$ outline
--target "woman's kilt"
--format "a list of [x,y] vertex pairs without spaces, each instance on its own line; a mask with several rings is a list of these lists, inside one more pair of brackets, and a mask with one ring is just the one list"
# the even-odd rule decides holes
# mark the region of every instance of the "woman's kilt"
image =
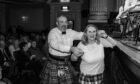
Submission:
[[[72,72],[72,65],[71,65],[69,60],[65,61],[61,61],[55,60],[51,58],[50,57],[48,61],[47,61],[41,74],[41,82],[39,83],[44,84],[72,84],[72,77],[73,79],[72,75],[73,77]],[[61,67],[65,67],[68,69],[64,71],[66,72],[65,75],[66,76],[63,76],[59,77],[58,74],[58,70],[60,69],[60,65]]]
[[82,84],[103,84],[103,73],[95,75],[84,75],[82,72],[79,76],[79,83]]

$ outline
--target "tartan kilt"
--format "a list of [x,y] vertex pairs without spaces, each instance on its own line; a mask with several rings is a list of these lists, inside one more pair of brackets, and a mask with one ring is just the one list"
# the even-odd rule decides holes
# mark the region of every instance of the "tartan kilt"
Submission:
[[103,84],[103,73],[95,75],[84,75],[82,72],[79,76],[79,83],[82,84]]
[[[69,68],[68,64],[67,66],[66,63],[61,61],[57,61],[53,59],[49,58],[50,59],[46,62],[42,72],[40,76],[41,76],[41,80],[40,84],[72,84],[72,80],[73,76],[72,78],[72,72],[70,68],[72,66],[71,64]],[[64,77],[59,77],[58,74],[58,68],[59,66],[63,66],[66,67],[64,66],[68,67],[68,69],[66,73],[66,76]]]

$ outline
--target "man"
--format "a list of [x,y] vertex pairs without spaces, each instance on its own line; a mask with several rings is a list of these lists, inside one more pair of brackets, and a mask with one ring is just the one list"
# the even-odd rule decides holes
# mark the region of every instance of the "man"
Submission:
[[123,18],[127,17],[128,12],[132,10],[136,10],[134,9],[138,8],[136,7],[140,5],[140,1],[136,0],[125,0],[125,2],[123,6],[120,6],[119,11],[119,13],[116,18],[117,19]]
[[[13,63],[9,61],[11,60],[7,53],[6,49],[5,48],[6,45],[4,40],[0,40],[0,84],[7,84],[11,84],[11,81],[7,78],[10,77],[12,74],[11,70],[12,64]],[[4,83],[4,81],[5,81],[5,82]],[[8,83],[6,83],[6,82],[7,82]]]
[[124,11],[129,10],[135,10],[136,8],[136,6],[140,5],[140,1],[138,0],[125,0]]
[[69,60],[72,51],[74,53],[79,53],[79,51],[82,55],[83,53],[83,51],[76,47],[71,46],[73,45],[73,41],[76,40],[80,40],[83,34],[82,32],[77,32],[71,29],[67,29],[68,24],[67,22],[67,18],[65,16],[61,16],[57,18],[57,22],[56,23],[57,27],[53,28],[49,33],[48,38],[49,54],[48,62],[47,63],[45,67],[44,68],[42,75],[42,79],[41,83],[44,84],[72,84],[72,77],[73,69],[70,63],[70,58]]
[[[128,29],[133,29],[130,27],[131,28],[127,28],[128,21],[129,22],[130,22],[128,17],[127,16],[128,12],[135,10],[140,3],[138,0],[125,0],[125,1],[124,5],[120,6],[119,10],[119,14],[117,15],[116,19],[120,25],[120,32],[121,30],[122,37],[126,35],[125,34]],[[133,18],[133,17],[132,16],[132,18]]]

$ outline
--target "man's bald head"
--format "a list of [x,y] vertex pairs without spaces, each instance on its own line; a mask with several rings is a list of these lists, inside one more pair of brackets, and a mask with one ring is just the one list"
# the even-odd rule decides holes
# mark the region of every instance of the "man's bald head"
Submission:
[[67,17],[66,17],[63,15],[62,15],[57,18],[57,22],[60,21],[65,20],[63,21],[67,21]]

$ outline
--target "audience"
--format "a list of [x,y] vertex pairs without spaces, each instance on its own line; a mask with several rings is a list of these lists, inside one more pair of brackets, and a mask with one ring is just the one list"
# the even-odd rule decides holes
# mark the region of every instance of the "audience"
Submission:
[[[42,67],[49,61],[48,52],[49,51],[48,49],[49,45],[44,43],[49,39],[47,39],[48,35],[47,37],[48,34],[42,33],[22,33],[24,32],[16,34],[14,32],[14,35],[9,33],[10,34],[4,35],[5,34],[0,34],[0,64],[1,70],[0,70],[2,74],[0,74],[0,83],[3,84],[11,84],[9,83],[18,84],[25,84],[24,80],[25,81],[26,79],[26,83],[31,84],[30,80],[34,82],[34,84],[38,84],[41,79],[39,77],[41,70],[43,70]],[[3,54],[3,50],[4,48],[8,56],[8,59],[5,61]],[[71,56],[73,57],[80,58],[78,57],[80,56],[76,57],[78,53],[73,50],[75,56]],[[85,53],[83,49],[78,50],[81,52],[81,50],[82,50],[82,54],[80,55],[84,55]],[[80,36],[81,37],[83,33],[81,33]],[[7,61],[10,59],[10,62]],[[85,34],[87,33],[85,32],[84,32]],[[72,35],[75,36],[77,35]],[[79,47],[80,43],[78,46]],[[83,63],[83,58],[82,61]],[[80,75],[81,77],[81,72]],[[63,25],[62,27],[64,27]],[[12,64],[13,62],[13,66]],[[77,66],[76,68],[78,68]],[[14,78],[15,77],[17,78]],[[36,82],[37,81],[39,82]]]

